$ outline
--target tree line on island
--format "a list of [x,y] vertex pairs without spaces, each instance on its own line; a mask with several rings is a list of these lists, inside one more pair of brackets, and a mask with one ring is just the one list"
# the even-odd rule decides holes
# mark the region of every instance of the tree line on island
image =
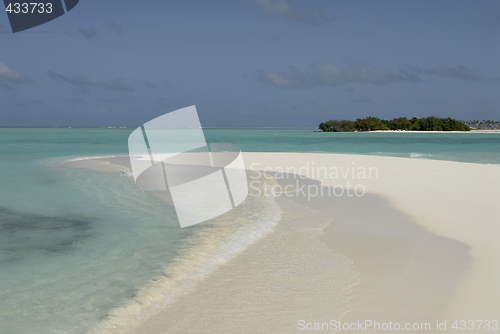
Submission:
[[395,118],[391,120],[385,120],[377,117],[370,116],[363,118],[359,118],[355,121],[349,120],[331,120],[321,123],[318,128],[325,132],[346,132],[365,131],[388,130],[415,131],[470,131],[471,129],[465,122],[449,118],[440,118],[435,116],[431,116],[424,118],[419,118],[415,117],[408,119],[405,117]]
[[465,121],[464,123],[473,129],[480,129],[489,130],[496,129],[500,129],[500,121],[488,120],[481,120],[483,121],[475,120],[468,120],[470,121]]

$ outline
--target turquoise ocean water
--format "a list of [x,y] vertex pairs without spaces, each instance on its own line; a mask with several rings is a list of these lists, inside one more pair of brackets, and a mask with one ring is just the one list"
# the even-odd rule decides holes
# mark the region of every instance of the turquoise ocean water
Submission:
[[[173,209],[157,198],[137,188],[130,178],[116,173],[104,173],[91,170],[62,167],[60,162],[76,157],[127,153],[127,138],[134,128],[0,128],[0,333],[87,333],[118,308],[137,296],[143,287],[164,274],[167,267],[189,251],[203,231],[203,225],[180,229]],[[500,134],[466,133],[447,134],[437,133],[319,133],[310,128],[209,128],[204,130],[207,142],[225,142],[238,145],[243,151],[282,152],[327,152],[384,155],[421,159],[432,159],[489,164],[500,164]],[[274,206],[257,203],[254,208],[249,204],[240,213],[251,217],[237,224],[252,226],[249,236],[269,228],[269,221],[278,219]],[[227,258],[238,246],[246,243],[246,234],[239,233],[237,238],[224,238],[234,243],[214,255],[219,259]],[[210,273],[209,265],[217,261],[207,255],[203,258],[207,263],[203,270]],[[264,206],[268,212],[258,212]]]

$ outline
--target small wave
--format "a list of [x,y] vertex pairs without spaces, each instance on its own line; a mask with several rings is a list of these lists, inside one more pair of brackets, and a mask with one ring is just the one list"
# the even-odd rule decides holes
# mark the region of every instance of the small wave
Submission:
[[410,158],[418,158],[423,157],[432,156],[431,154],[415,153],[411,153],[410,156]]
[[124,154],[120,154],[118,155],[109,155],[91,156],[81,156],[74,158],[67,159],[63,161],[63,163],[79,161],[97,159],[112,158],[116,158],[127,157],[129,156]]

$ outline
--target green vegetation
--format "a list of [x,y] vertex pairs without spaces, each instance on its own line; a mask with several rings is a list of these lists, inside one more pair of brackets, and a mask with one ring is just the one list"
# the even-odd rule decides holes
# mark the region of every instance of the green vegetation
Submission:
[[352,132],[357,130],[355,126],[355,122],[354,122],[350,120],[331,120],[320,124],[319,127],[322,131],[335,132]]
[[319,125],[319,129],[325,132],[345,132],[364,131],[387,130],[423,131],[470,131],[470,127],[463,122],[450,118],[439,118],[435,116],[432,116],[424,118],[418,118],[414,117],[408,120],[406,117],[395,118],[392,120],[385,120],[375,117],[370,116],[365,118],[360,118],[355,121],[347,120],[330,120]]

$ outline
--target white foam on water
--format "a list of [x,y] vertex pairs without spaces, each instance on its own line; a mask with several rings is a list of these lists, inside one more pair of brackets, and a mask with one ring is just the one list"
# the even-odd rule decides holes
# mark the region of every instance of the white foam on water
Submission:
[[[186,241],[185,246],[180,249],[178,257],[163,271],[163,276],[157,277],[141,288],[134,298],[125,304],[108,312],[106,318],[93,329],[90,333],[123,333],[138,323],[160,310],[170,306],[180,297],[192,291],[200,281],[215,271],[221,266],[237,256],[237,254],[259,239],[271,232],[281,217],[281,210],[272,196],[262,196],[258,197],[248,196],[246,200],[234,210],[200,225],[198,231]],[[267,184],[271,181],[266,178]]]
[[413,153],[413,151],[410,155],[410,158],[416,158],[425,157],[432,156],[431,154],[417,153]]

